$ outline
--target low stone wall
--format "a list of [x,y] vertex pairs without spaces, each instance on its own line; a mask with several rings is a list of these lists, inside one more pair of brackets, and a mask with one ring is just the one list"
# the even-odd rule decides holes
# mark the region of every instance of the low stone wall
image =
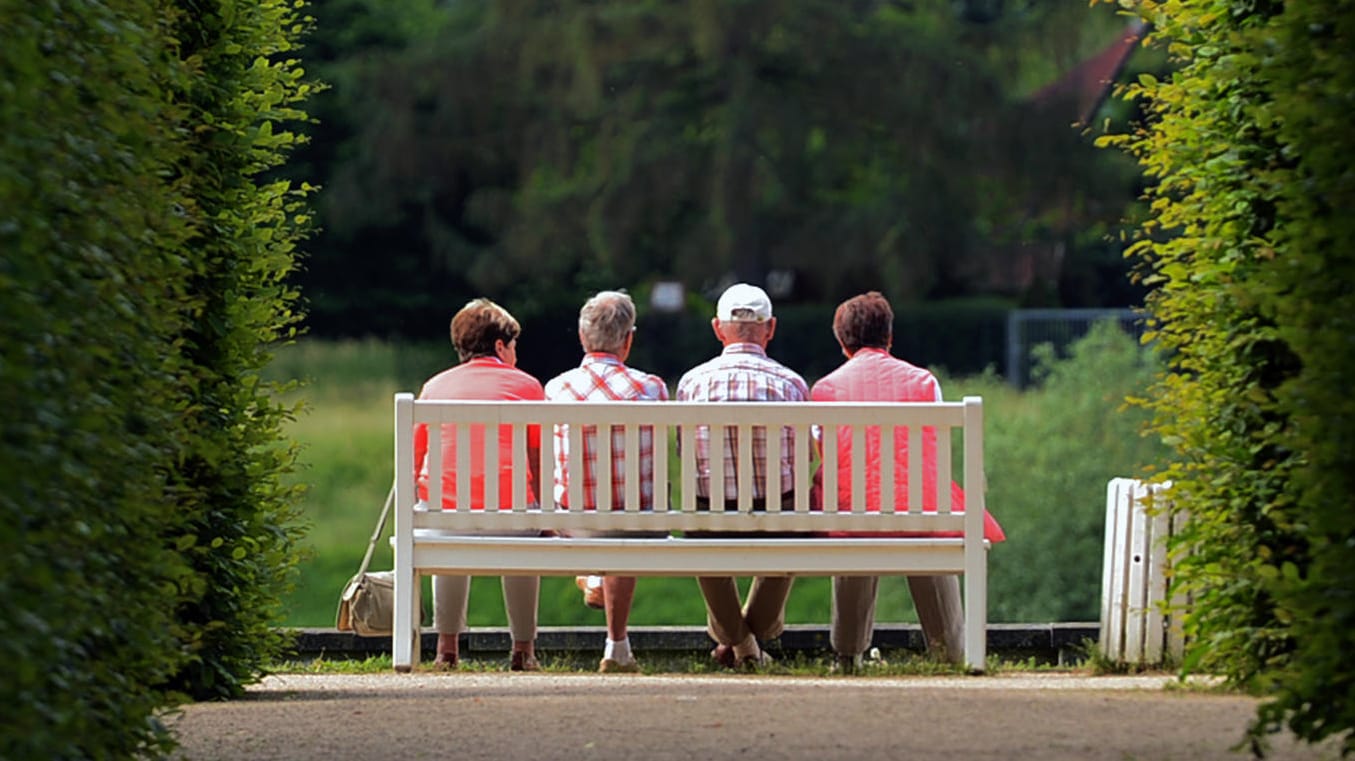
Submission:
[[[1096,642],[1100,625],[1094,622],[1034,624],[988,624],[988,653],[1009,660],[1065,665],[1086,659],[1085,642]],[[295,628],[295,658],[306,660],[322,657],[329,659],[360,658],[391,653],[390,637],[363,637],[329,628]],[[630,627],[629,636],[635,652],[690,653],[704,655],[714,645],[703,628],[689,627]],[[600,653],[605,639],[605,627],[541,627],[536,645],[540,652]],[[830,651],[828,627],[821,625],[789,625],[779,639],[779,647],[768,648],[785,654],[824,655]],[[466,657],[496,657],[510,650],[511,640],[505,627],[473,628],[462,635],[460,650]],[[924,644],[920,626],[913,624],[877,624],[873,643],[883,651],[923,651]],[[426,629],[422,636],[422,650],[432,656],[437,635]]]

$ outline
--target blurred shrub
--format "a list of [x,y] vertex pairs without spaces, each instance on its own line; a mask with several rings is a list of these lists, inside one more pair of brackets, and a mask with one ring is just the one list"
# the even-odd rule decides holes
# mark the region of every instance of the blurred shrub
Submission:
[[1145,467],[1161,464],[1167,452],[1159,441],[1142,433],[1149,415],[1141,409],[1126,407],[1126,397],[1142,395],[1155,374],[1158,362],[1112,322],[1104,322],[1072,345],[1067,359],[1058,360],[1048,344],[1036,349],[1037,387],[1018,395],[993,375],[946,385],[948,399],[976,393],[984,396],[988,506],[1005,528],[1008,541],[995,547],[990,554],[990,621],[1086,621],[1099,619],[1106,482],[1115,477],[1141,475]]

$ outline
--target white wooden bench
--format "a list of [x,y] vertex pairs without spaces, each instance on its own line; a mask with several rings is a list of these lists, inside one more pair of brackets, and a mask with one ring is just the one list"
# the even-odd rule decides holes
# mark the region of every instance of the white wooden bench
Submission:
[[[985,669],[987,603],[982,399],[938,403],[859,403],[509,402],[416,401],[410,393],[395,396],[394,619],[392,650],[395,670],[408,671],[419,663],[420,576],[428,574],[485,575],[758,576],[963,574],[966,667],[975,672]],[[418,424],[456,424],[458,471],[469,469],[470,425],[513,426],[513,503],[496,510],[428,510],[416,497],[413,429]],[[718,499],[709,511],[696,511],[695,430],[710,425],[714,442],[720,426],[738,430],[738,460],[750,461],[754,426],[767,426],[768,463],[780,458],[780,437],[769,433],[782,425],[794,429],[794,506],[784,511],[775,499],[764,511],[753,512],[752,469],[739,467],[738,510],[724,510]],[[877,513],[864,511],[865,457],[852,457],[853,504],[837,505],[837,426],[851,426],[854,453],[864,452],[867,426],[880,426],[884,432],[881,493],[893,496],[894,448],[887,445],[894,426],[907,426],[908,452],[922,452],[922,426],[934,426],[937,438],[937,503],[935,512],[922,512],[922,456],[909,456],[909,509],[896,511],[888,498]],[[626,432],[625,510],[611,510],[609,488],[598,489],[598,511],[556,509],[550,486],[555,460],[553,426],[570,425],[569,505],[585,504],[582,495],[580,426],[599,426],[599,441],[607,441],[606,426],[623,426]],[[460,535],[466,532],[520,532],[525,530],[675,532],[754,532],[753,538],[608,538]],[[658,497],[651,513],[630,508],[639,504],[638,435],[640,426],[653,426],[655,495],[672,494],[672,504]],[[542,507],[530,509],[526,502],[527,426],[541,426]],[[810,427],[823,426],[826,506],[810,511],[810,483],[815,467]],[[429,505],[442,505],[440,436],[429,435]],[[967,505],[964,513],[951,513],[952,441],[959,445]],[[949,533],[953,536],[826,538],[817,535],[831,531]],[[493,435],[485,437],[485,472],[497,472],[499,443]],[[486,478],[484,504],[499,504],[497,478]],[[456,505],[470,505],[470,479],[459,478]],[[598,474],[611,472],[608,447],[599,447]],[[710,471],[722,473],[721,446],[712,446]],[[676,444],[680,455],[673,473],[668,452]],[[805,537],[755,536],[806,531]],[[781,493],[775,481],[769,493]]]

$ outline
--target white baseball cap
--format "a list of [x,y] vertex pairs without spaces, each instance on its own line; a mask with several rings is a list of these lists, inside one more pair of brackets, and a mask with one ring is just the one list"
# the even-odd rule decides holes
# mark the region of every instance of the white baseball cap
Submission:
[[718,300],[716,318],[723,322],[765,322],[773,316],[771,301],[764,290],[759,287],[744,283],[738,283],[725,290]]

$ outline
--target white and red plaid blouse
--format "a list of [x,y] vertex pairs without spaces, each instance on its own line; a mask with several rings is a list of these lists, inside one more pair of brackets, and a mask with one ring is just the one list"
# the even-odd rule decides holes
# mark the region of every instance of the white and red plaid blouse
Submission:
[[[626,366],[617,356],[608,353],[592,352],[585,355],[579,367],[565,372],[548,382],[545,387],[545,399],[556,401],[667,401],[667,387],[661,378]],[[654,501],[653,428],[647,426],[639,429],[640,510],[652,510]],[[623,509],[625,496],[626,436],[624,427],[614,426],[611,433],[611,480],[613,509]],[[597,504],[597,434],[595,426],[584,426],[583,437],[585,476],[583,488],[586,509],[595,509]],[[555,502],[568,507],[568,476],[566,466],[569,454],[568,425],[555,426]]]
[[[680,401],[807,401],[809,394],[808,386],[800,375],[768,357],[761,346],[751,343],[734,343],[726,346],[720,355],[688,371],[679,382],[675,397]],[[709,427],[698,427],[696,434],[696,455],[698,474],[698,494],[704,498],[710,496]],[[766,448],[766,429],[755,428],[752,448],[755,498],[765,498]],[[731,435],[725,437],[724,464],[725,500],[737,499],[737,440]],[[794,449],[794,433],[790,427],[782,429],[781,494],[789,493],[793,487],[792,461]]]

